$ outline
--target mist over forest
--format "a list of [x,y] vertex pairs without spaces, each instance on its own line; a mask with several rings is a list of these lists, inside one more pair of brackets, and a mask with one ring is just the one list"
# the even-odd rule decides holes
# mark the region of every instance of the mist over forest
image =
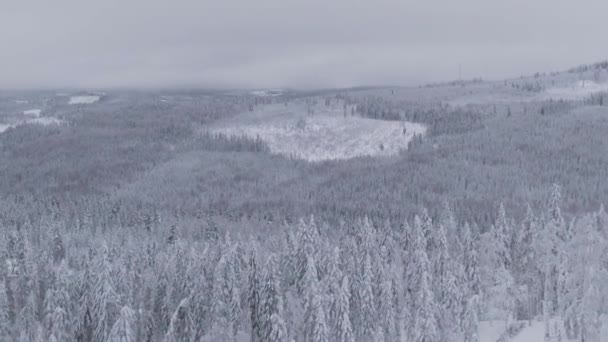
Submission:
[[108,0],[92,2],[61,0],[52,3],[12,2],[0,7],[0,342],[608,342],[608,107],[608,63],[604,44],[608,6],[603,0],[516,0],[498,3],[470,0],[449,3],[342,0],[294,2],[274,0],[208,2],[204,1]]

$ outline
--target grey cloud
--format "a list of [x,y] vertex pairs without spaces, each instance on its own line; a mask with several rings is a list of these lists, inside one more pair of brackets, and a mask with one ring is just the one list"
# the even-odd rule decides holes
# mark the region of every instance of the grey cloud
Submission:
[[151,86],[294,87],[317,87],[390,84],[407,85],[456,78],[460,64],[466,77],[500,78],[538,71],[548,71],[608,58],[604,35],[608,28],[608,22],[603,18],[608,11],[608,2],[601,0],[568,1],[564,0],[519,0],[503,1],[481,0],[444,1],[338,0],[331,1],[239,0],[214,1],[202,0],[161,1],[157,0],[103,1],[58,0],[53,2],[23,0],[0,5],[0,88],[62,86],[77,87]]

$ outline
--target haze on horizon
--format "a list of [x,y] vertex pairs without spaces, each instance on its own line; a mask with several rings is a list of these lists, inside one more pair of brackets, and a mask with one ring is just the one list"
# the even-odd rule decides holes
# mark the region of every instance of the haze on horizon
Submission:
[[0,88],[81,87],[161,87],[184,86],[227,87],[341,87],[371,85],[412,85],[458,78],[460,65],[463,78],[501,79],[541,71],[555,71],[608,58],[605,35],[608,30],[608,2],[604,0],[521,0],[499,1],[477,0],[446,1],[340,0],[327,1],[241,0],[208,1],[114,0],[94,1],[60,0],[52,2],[34,0],[30,1],[4,1],[0,15]]

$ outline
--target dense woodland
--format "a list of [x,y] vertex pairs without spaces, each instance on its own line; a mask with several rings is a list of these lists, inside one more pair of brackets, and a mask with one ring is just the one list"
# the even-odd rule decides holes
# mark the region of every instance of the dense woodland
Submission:
[[608,322],[608,216],[603,208],[579,217],[563,217],[560,207],[562,190],[555,184],[543,208],[529,208],[523,220],[513,220],[499,204],[495,223],[487,227],[468,222],[459,224],[447,202],[436,221],[424,210],[404,222],[373,221],[365,217],[333,226],[311,216],[292,222],[264,224],[228,222],[220,225],[209,217],[191,220],[175,215],[166,217],[156,210],[133,211],[99,202],[81,209],[77,204],[49,199],[3,207],[0,216],[3,227],[0,282],[0,332],[2,340],[29,341],[414,341],[419,342],[478,341],[477,328],[480,320],[502,320],[511,325],[508,333],[516,333],[528,320],[543,319],[556,339],[560,336],[595,341]]
[[[106,93],[97,104],[69,106],[51,92],[0,93],[0,117],[20,112],[13,99],[27,98],[45,114],[66,121],[68,125],[22,125],[0,133],[0,341],[281,341],[314,342],[328,341],[479,342],[478,327],[481,321],[502,321],[509,325],[502,342],[533,320],[545,322],[551,342],[566,338],[597,342],[608,332],[608,217],[602,204],[608,202],[608,141],[608,95],[602,92],[577,100],[498,101],[464,105],[449,101],[455,96],[491,92],[534,97],[563,74],[541,75],[491,84],[483,81],[455,82],[414,89],[380,88],[293,92],[263,98],[239,91],[116,91]],[[321,106],[343,109],[345,116],[424,123],[430,129],[397,156],[312,163],[271,153],[262,139],[212,134],[206,128],[218,120],[245,114],[273,102],[289,108],[295,100],[310,103],[309,116]],[[602,63],[571,70],[567,75],[584,79],[606,77],[607,68]]]

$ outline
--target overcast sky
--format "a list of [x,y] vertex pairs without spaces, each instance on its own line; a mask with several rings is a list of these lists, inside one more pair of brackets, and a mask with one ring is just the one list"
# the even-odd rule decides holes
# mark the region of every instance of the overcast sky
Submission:
[[608,59],[608,0],[225,0],[0,0],[0,88],[49,87],[165,87],[174,86],[237,87],[337,87],[363,85],[413,85],[435,81],[457,79],[460,64],[463,78],[482,77],[486,79],[513,77],[538,71],[552,71],[584,63]]

